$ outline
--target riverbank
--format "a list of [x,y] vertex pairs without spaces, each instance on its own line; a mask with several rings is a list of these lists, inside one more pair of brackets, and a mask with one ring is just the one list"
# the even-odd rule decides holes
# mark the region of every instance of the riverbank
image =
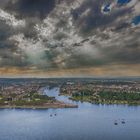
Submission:
[[71,100],[75,101],[88,102],[94,104],[117,104],[136,105],[140,105],[140,95],[139,82],[131,83],[120,83],[114,82],[115,83],[107,82],[102,83],[100,80],[99,82],[91,83],[84,83],[80,85],[79,83],[70,85],[68,84],[67,83],[62,86],[61,87],[60,91],[60,95],[69,96]]
[[80,97],[70,97],[69,99],[73,101],[77,101],[86,102],[93,104],[103,104],[114,105],[112,104],[120,105],[118,104],[123,105],[136,105],[136,106],[140,105],[140,101],[134,101],[120,100],[112,100],[98,99],[94,100],[93,97],[89,96],[88,98],[87,96],[83,97],[79,96]]
[[[81,94],[75,95],[76,94],[71,95],[71,97],[69,97],[70,100],[78,102],[81,101],[81,102],[85,102],[93,104],[104,104],[113,105],[113,104],[120,105],[118,104],[123,105],[133,105],[137,106],[140,105],[140,102],[139,95],[136,96],[136,94],[131,94],[131,98],[129,100],[130,94],[125,93],[121,93],[121,95],[116,93],[112,95],[112,93],[101,93],[103,94],[93,95],[95,94],[83,95],[79,95]],[[70,96],[70,95],[66,93],[60,93],[59,96]]]
[[39,106],[30,106],[26,105],[20,106],[9,106],[11,105],[0,106],[0,109],[44,109],[59,108],[78,108],[78,105],[69,104],[61,103],[55,103],[51,104],[47,103],[42,106],[37,105]]

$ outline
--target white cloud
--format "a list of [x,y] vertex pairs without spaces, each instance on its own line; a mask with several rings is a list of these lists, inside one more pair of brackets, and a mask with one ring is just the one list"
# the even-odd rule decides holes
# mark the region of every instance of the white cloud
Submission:
[[134,7],[134,12],[136,15],[140,14],[140,2],[137,2]]
[[41,64],[45,62],[43,61],[42,58],[45,54],[44,51],[47,49],[44,46],[43,42],[39,40],[36,41],[32,39],[29,39],[25,38],[23,34],[17,34],[19,35],[15,35],[9,38],[10,41],[14,41],[16,46],[21,50],[27,55],[30,62],[34,64],[38,64],[42,65]]
[[[62,44],[66,47],[68,47],[72,45],[81,41],[82,39],[82,37],[77,34],[79,33],[76,33],[77,29],[74,25],[73,23],[73,19],[71,13],[71,9],[69,5],[63,4],[63,6],[61,5],[57,6],[51,14],[45,19],[44,19],[42,24],[36,24],[35,29],[37,31],[39,39],[43,40],[44,39],[48,40],[49,45],[50,44],[54,44],[57,45]],[[62,38],[62,40],[57,40],[54,38],[57,34],[61,34],[60,33],[64,34],[66,37],[67,38]],[[58,27],[58,23],[59,25],[61,21],[67,23],[64,26]]]
[[19,20],[14,17],[14,16],[9,13],[5,12],[4,10],[0,9],[0,20],[5,22],[6,24],[15,28],[18,27],[25,27],[25,20]]

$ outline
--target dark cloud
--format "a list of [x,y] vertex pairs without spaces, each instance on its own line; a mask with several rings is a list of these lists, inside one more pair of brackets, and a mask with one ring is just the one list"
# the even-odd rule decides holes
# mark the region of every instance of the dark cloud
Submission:
[[11,28],[4,23],[6,22],[0,22],[0,41],[3,40],[5,40],[13,34]]
[[8,66],[22,67],[27,66],[29,63],[27,60],[26,56],[19,50],[13,45],[12,44],[4,43],[2,44],[5,46],[1,47],[0,48],[0,67],[8,67],[6,66],[10,67]]
[[[112,25],[117,19],[126,15],[132,12],[132,8],[131,7],[115,10],[115,12],[113,12],[113,11],[108,14],[104,14],[101,9],[104,4],[109,4],[114,2],[114,0],[99,1],[95,0],[86,0],[81,6],[74,10],[72,12],[73,17],[76,22],[77,26],[80,25],[80,32],[82,31],[83,34],[85,34],[89,33],[93,31],[93,29],[100,28],[104,29],[105,28]],[[89,11],[85,16],[80,16],[86,12],[86,10],[90,10]],[[127,26],[119,25],[125,27],[127,28]],[[128,24],[127,22],[126,24]]]
[[11,0],[8,2],[7,3],[5,7],[5,9],[11,12],[16,12],[17,16],[21,18],[22,17],[32,17],[34,16],[42,18],[46,17],[47,14],[51,11],[52,11],[55,5],[55,0],[15,0],[17,1],[13,0]]
[[[112,64],[140,64],[140,44],[139,37],[140,33],[139,27],[139,16],[140,12],[135,11],[135,4],[130,5],[131,1],[121,4],[116,3],[116,0],[107,0],[103,1],[95,0],[69,0],[71,1],[62,0],[58,1],[54,0],[1,0],[0,5],[1,9],[5,12],[4,15],[0,15],[0,67],[7,66],[27,67],[34,66],[39,69],[64,68],[74,68],[95,66],[102,66]],[[107,12],[102,11],[102,7],[107,6],[105,5],[109,4],[110,8]],[[25,25],[20,26],[21,22],[25,22]],[[136,22],[135,27],[131,24]],[[135,19],[136,16],[138,19]]]

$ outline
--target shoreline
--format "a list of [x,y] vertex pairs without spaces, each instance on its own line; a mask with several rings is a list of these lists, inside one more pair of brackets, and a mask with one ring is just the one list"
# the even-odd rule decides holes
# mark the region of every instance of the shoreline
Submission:
[[55,105],[50,105],[46,106],[48,105],[44,106],[25,106],[27,105],[23,106],[0,106],[0,109],[34,109],[32,110],[37,109],[53,109],[66,108],[78,108],[78,105],[66,104],[57,105],[53,104]]
[[77,99],[70,97],[69,99],[73,101],[77,101],[89,103],[93,104],[97,104],[108,105],[122,105],[135,106],[140,106],[140,102],[135,102],[121,101],[116,101],[112,100],[111,102],[111,100],[105,101],[101,102],[103,101],[93,101],[85,100]]

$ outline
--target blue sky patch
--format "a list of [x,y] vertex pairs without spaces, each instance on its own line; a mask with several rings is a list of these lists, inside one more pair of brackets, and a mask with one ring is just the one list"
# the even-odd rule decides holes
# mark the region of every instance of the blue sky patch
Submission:
[[140,16],[136,16],[132,21],[133,24],[136,25],[140,24]]
[[121,5],[129,3],[131,0],[117,0],[117,3]]
[[110,12],[111,10],[110,6],[112,5],[108,4],[104,6],[106,7],[103,8],[103,12]]

